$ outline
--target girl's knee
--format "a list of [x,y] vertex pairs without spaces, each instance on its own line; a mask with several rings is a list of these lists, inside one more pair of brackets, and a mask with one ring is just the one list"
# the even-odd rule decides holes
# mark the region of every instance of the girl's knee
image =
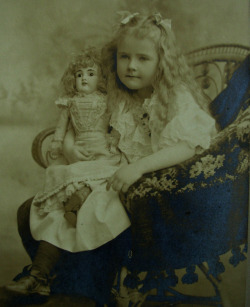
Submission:
[[22,229],[22,225],[25,224],[29,223],[30,208],[32,203],[33,198],[31,198],[26,201],[18,208],[17,213],[17,219],[18,229],[19,231],[21,227]]

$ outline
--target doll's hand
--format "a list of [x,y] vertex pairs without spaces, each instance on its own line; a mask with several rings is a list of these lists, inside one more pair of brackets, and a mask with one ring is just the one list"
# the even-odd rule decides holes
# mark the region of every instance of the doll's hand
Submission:
[[106,188],[108,190],[109,190],[111,186],[113,190],[120,192],[120,191],[125,192],[127,192],[128,188],[139,179],[142,177],[143,173],[136,166],[136,164],[128,164],[130,165],[125,165],[118,169],[114,175],[109,178]]
[[93,155],[92,155],[85,149],[81,146],[75,145],[73,145],[70,150],[70,151],[67,156],[67,160],[68,159],[70,163],[72,163],[80,161],[86,161],[91,160],[93,159]]
[[63,142],[54,140],[50,143],[49,150],[49,154],[51,158],[55,160],[56,159],[57,159],[62,152],[62,143]]

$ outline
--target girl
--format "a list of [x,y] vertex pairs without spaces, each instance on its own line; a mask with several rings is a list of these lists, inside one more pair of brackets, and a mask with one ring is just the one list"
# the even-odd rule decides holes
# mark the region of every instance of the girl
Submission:
[[[71,62],[62,79],[66,96],[57,100],[56,104],[62,108],[60,116],[50,149],[50,153],[53,159],[57,159],[62,153],[62,146],[69,123],[71,127],[66,140],[66,146],[73,150],[78,149],[76,156],[67,155],[68,162],[81,161],[66,165],[51,165],[46,170],[44,190],[36,195],[32,203],[30,215],[30,227],[33,238],[41,242],[30,270],[29,278],[11,284],[6,288],[10,291],[23,294],[34,293],[47,296],[50,291],[45,276],[49,276],[52,269],[59,258],[62,249],[72,252],[77,252],[95,249],[113,239],[130,226],[130,222],[124,209],[119,199],[118,193],[114,191],[106,192],[106,181],[118,168],[122,161],[120,153],[112,147],[108,131],[109,117],[107,113],[107,106],[99,55],[97,49],[91,48],[84,51]],[[84,201],[84,206],[80,208]],[[115,222],[116,218],[120,222]]]
[[[170,22],[161,18],[160,14],[145,16],[135,13],[122,19],[113,41],[105,47],[103,51],[106,73],[108,80],[108,97],[109,109],[112,114],[110,123],[120,136],[118,146],[121,151],[126,154],[130,164],[122,166],[110,176],[107,186],[108,193],[113,190],[126,192],[130,186],[145,173],[175,165],[192,157],[199,150],[208,148],[212,137],[216,132],[214,119],[209,115],[203,98],[183,57],[177,52]],[[27,232],[27,219],[21,219],[21,215],[28,214],[31,202],[27,202],[19,209],[18,220],[20,233],[27,250],[32,254],[27,242],[33,247],[36,243]],[[109,242],[112,247],[119,245],[121,250],[125,254],[123,247],[127,241],[131,245],[129,237],[123,238],[119,237]],[[108,267],[107,253],[102,246],[97,251],[102,251],[104,268]],[[66,156],[72,155],[77,156],[79,149],[69,150],[65,147]],[[87,263],[83,258],[84,253],[81,253],[81,266]],[[90,255],[96,260],[93,250]],[[75,260],[74,254],[68,257]],[[99,271],[93,269],[94,275]],[[110,260],[120,259],[114,257]],[[86,202],[79,212],[85,207]],[[102,276],[107,276],[107,271]]]
[[104,48],[105,67],[109,68],[111,73],[108,73],[108,88],[109,107],[112,112],[110,124],[120,135],[118,147],[127,157],[129,164],[123,166],[111,176],[107,185],[108,191],[111,186],[114,190],[126,192],[130,186],[140,178],[143,174],[178,164],[192,157],[196,152],[209,147],[211,139],[216,133],[215,121],[209,114],[206,102],[187,65],[183,56],[179,54],[175,44],[175,40],[170,20],[164,19],[158,13],[146,17],[137,13],[126,16],[122,21],[113,41]]

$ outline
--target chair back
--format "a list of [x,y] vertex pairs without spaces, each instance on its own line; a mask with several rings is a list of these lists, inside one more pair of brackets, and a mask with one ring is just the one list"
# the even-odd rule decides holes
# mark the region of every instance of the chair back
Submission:
[[[224,89],[225,89],[235,69],[241,64],[244,59],[250,52],[250,47],[243,46],[232,44],[215,45],[198,49],[190,52],[185,55],[189,64],[194,70],[197,82],[201,85],[204,95],[211,101]],[[48,150],[48,146],[52,138],[55,128],[48,128],[39,133],[32,143],[32,155],[35,161],[41,166],[45,168],[51,163]]]

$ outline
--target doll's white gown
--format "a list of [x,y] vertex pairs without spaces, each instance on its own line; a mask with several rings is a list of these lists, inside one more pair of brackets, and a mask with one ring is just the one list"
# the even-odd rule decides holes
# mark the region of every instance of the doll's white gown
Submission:
[[[69,116],[75,132],[75,143],[88,150],[92,157],[90,161],[82,161],[67,165],[51,165],[46,170],[44,189],[36,195],[31,206],[30,219],[30,226],[33,239],[46,241],[60,248],[73,252],[77,252],[95,249],[113,239],[130,226],[130,222],[125,210],[119,198],[119,194],[111,189],[107,192],[106,187],[107,179],[114,174],[117,169],[121,166],[122,160],[121,154],[110,146],[108,139],[107,129],[109,120],[106,110],[106,96],[99,94],[91,94],[84,97],[75,97],[71,99],[60,99],[56,103],[62,107],[61,122],[61,128],[57,129],[57,136],[65,133],[66,126],[64,121],[67,121]],[[75,191],[80,189],[85,185],[89,186],[92,191],[80,209],[77,214],[77,224],[74,228],[64,217],[65,212],[63,202],[69,198]]]

